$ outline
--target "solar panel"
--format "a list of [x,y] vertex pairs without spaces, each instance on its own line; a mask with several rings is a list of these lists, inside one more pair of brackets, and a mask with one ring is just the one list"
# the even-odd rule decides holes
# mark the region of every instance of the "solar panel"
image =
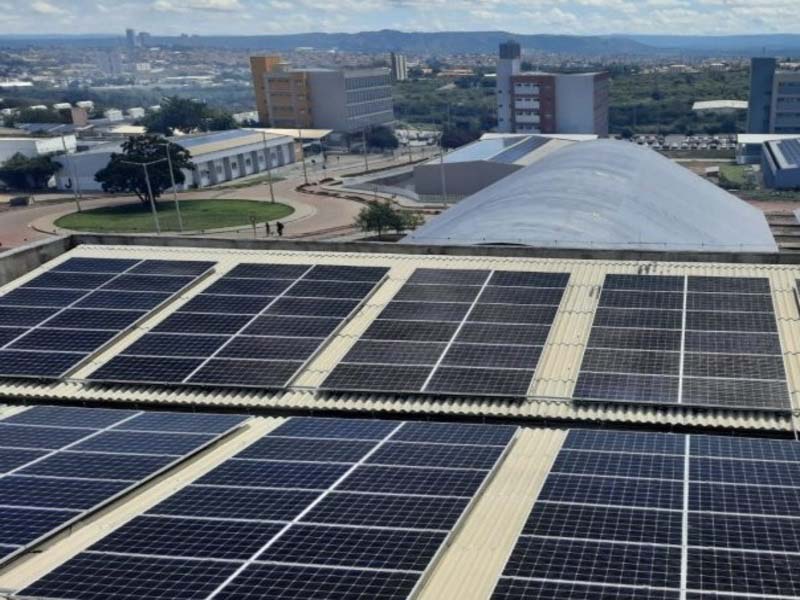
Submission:
[[387,268],[314,265],[240,264],[181,307],[156,327],[90,375],[90,380],[109,383],[149,383],[153,384],[283,388],[348,317],[353,314],[386,274]]
[[637,598],[749,598],[756,597],[795,598],[800,594],[800,522],[797,518],[798,441],[669,434],[570,430],[491,597],[495,600],[530,598],[554,599]]
[[[88,598],[120,599],[133,597],[206,598],[381,598],[387,600],[411,597],[436,560],[475,495],[483,488],[515,437],[516,427],[391,421],[308,418],[291,418],[267,435],[23,590],[20,596],[59,599]],[[119,570],[109,578],[108,568]]]
[[52,406],[36,406],[0,420],[0,547],[0,564],[24,552],[44,538],[48,537],[212,443],[240,425],[247,417],[236,415],[148,412],[129,410],[76,408]]
[[782,351],[768,278],[694,276],[625,275],[610,274],[606,277],[573,395],[574,399],[778,410],[789,410],[790,402]]
[[0,377],[57,379],[65,376],[111,340],[209,271],[215,263],[200,261],[71,258],[0,297]]
[[451,395],[478,395],[525,398],[534,375],[545,342],[556,315],[569,278],[567,273],[460,270],[417,269],[347,354],[328,376],[321,387],[328,390],[405,392]]

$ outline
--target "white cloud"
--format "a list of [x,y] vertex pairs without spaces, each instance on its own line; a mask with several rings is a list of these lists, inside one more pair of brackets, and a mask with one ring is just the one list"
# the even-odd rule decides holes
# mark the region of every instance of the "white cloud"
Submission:
[[38,14],[51,16],[55,15],[59,16],[69,14],[67,10],[54,5],[44,0],[37,0],[30,4],[32,10]]
[[183,13],[195,10],[214,12],[233,12],[245,10],[240,1],[241,0],[155,0],[151,6],[156,10],[162,12],[170,12]]

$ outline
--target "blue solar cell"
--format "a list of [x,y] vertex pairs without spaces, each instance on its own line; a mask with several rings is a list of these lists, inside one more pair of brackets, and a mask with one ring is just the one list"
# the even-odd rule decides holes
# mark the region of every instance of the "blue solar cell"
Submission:
[[21,287],[26,288],[57,288],[87,290],[92,290],[101,286],[117,276],[113,274],[91,273],[80,273],[58,272],[51,271],[42,274],[26,283]]
[[689,511],[720,512],[761,515],[797,516],[797,508],[800,504],[800,489],[793,488],[746,486],[738,486],[725,484],[703,483],[691,482],[689,489]]
[[86,309],[68,309],[55,316],[47,322],[47,326],[51,328],[74,329],[99,329],[119,331],[128,327],[145,315],[145,311]]
[[230,519],[275,520],[288,521],[294,519],[314,500],[320,495],[320,491],[305,491],[274,489],[215,487],[210,486],[191,485],[184,488],[152,508],[149,512],[154,514],[191,516]]
[[0,347],[1,347],[7,344],[23,334],[28,330],[25,328],[0,327]]
[[689,513],[688,543],[693,546],[716,547],[724,547],[736,549],[800,553],[800,519],[705,513]]
[[46,508],[80,509],[87,510],[132,485],[127,481],[90,480],[55,478],[26,477],[15,475],[0,478],[0,504]]
[[105,600],[133,600],[139,598],[161,598],[173,600],[200,600],[205,598],[228,578],[239,566],[237,562],[205,561],[145,557],[119,556],[103,554],[82,553],[73,559],[52,571],[22,591],[22,595],[58,599]]
[[366,492],[412,494],[446,496],[460,496],[469,497],[476,493],[486,476],[485,471],[463,470],[369,466],[362,466],[355,469],[336,489],[343,490]]
[[154,328],[154,332],[171,333],[223,334],[235,334],[250,321],[252,317],[247,315],[198,314],[177,312],[171,315]]
[[137,417],[119,425],[114,428],[135,431],[197,433],[220,434],[240,425],[250,417],[246,415],[211,413],[186,413],[150,411],[142,413]]
[[53,316],[59,310],[56,308],[34,308],[11,306],[4,306],[0,312],[0,326],[15,327],[32,327]]
[[189,261],[167,260],[145,260],[128,272],[135,274],[158,275],[181,276],[199,276],[213,267],[217,263],[209,261]]
[[375,446],[375,442],[367,441],[329,440],[294,438],[283,438],[270,435],[258,440],[236,455],[238,458],[327,462],[345,462],[354,463],[359,461]]
[[121,409],[83,408],[52,406],[35,406],[4,419],[3,423],[31,425],[88,428],[101,429],[115,424],[122,420],[136,415],[139,411]]
[[195,335],[171,334],[148,333],[137,340],[125,350],[126,355],[148,356],[193,357],[204,358],[210,356],[222,346],[229,338],[223,335]]
[[685,436],[674,434],[626,432],[617,431],[574,430],[569,431],[563,446],[565,448],[612,452],[626,452],[650,454],[669,454],[682,456],[685,451]]
[[164,467],[176,459],[171,456],[151,456],[62,452],[51,456],[19,471],[19,475],[33,475],[67,477],[78,477],[86,479],[116,479],[134,481],[144,478]]
[[570,582],[540,581],[525,579],[502,577],[492,595],[491,600],[680,600],[682,594],[677,590],[592,585]]
[[508,425],[487,425],[456,423],[408,422],[392,437],[393,441],[462,444],[505,446],[517,432],[517,427]]
[[683,481],[659,480],[643,480],[609,477],[578,476],[563,474],[552,474],[547,479],[538,499],[557,502],[597,504],[636,507],[660,508],[681,510]]
[[1,507],[0,512],[0,544],[18,545],[22,542],[36,539],[63,524],[65,520],[78,515],[79,511],[48,510],[11,507]]
[[171,295],[167,293],[145,292],[101,291],[96,291],[87,296],[75,305],[76,308],[119,309],[144,310],[151,310],[169,299]]
[[221,386],[277,388],[284,387],[302,365],[302,361],[269,361],[259,360],[225,359],[220,358],[211,360],[207,363],[189,379],[189,383]]
[[33,288],[22,287],[15,289],[0,297],[0,306],[18,306],[59,307],[63,307],[71,304],[86,294],[85,290],[77,290]]
[[751,459],[756,460],[800,462],[800,444],[794,443],[789,443],[785,440],[714,436],[692,435],[691,439],[690,452],[692,456],[711,456],[728,458]]
[[321,526],[300,524],[291,526],[286,533],[280,537],[259,557],[259,561],[271,561],[287,563],[384,569],[395,569],[423,571],[434,556],[446,537],[446,532],[411,531]]
[[582,451],[572,451],[564,449],[558,456],[551,470],[553,472],[593,475],[607,475],[625,477],[682,480],[684,472],[684,458],[679,456],[645,455],[618,453],[593,453]]
[[800,463],[733,460],[714,458],[699,458],[695,457],[690,460],[690,479],[694,481],[721,482],[756,485],[796,487],[800,487]]
[[202,364],[202,359],[135,356],[119,355],[92,373],[88,378],[95,381],[121,382],[180,383],[198,367]]
[[103,286],[103,290],[131,291],[168,292],[174,293],[179,291],[194,281],[197,277],[187,276],[136,275],[132,274],[127,274],[118,276]]
[[99,552],[120,552],[178,557],[211,558],[233,560],[246,560],[283,528],[283,524],[164,517],[142,516],[131,521],[92,546],[89,550]]
[[346,569],[334,569],[322,567],[277,565],[273,564],[256,563],[250,565],[215,597],[219,600],[253,600],[265,598],[272,600],[293,600],[297,599],[310,600],[357,600],[361,599],[380,600],[398,600],[407,598],[413,589],[420,575],[416,573]]
[[0,437],[1,443],[10,447],[56,449],[74,442],[92,432],[88,430],[74,429],[45,428],[41,427],[5,424],[0,420]]
[[379,440],[385,437],[400,425],[400,421],[356,419],[342,419],[306,417],[308,418],[292,418],[285,422],[275,429],[272,435],[279,436],[308,437],[335,439],[354,439]]
[[166,433],[158,433],[131,431],[119,431],[113,430],[102,433],[76,445],[72,449],[79,452],[103,452],[127,454],[152,454],[181,455],[192,452],[200,446],[210,442],[214,436],[206,434],[190,435],[177,435]]
[[56,272],[59,271],[76,272],[95,273],[120,273],[134,266],[140,261],[136,259],[87,258],[81,257],[73,257],[51,268],[50,271]]
[[53,351],[89,353],[95,350],[118,334],[118,331],[57,329],[53,328],[40,328],[32,330],[9,346],[10,349],[46,350]]
[[86,354],[76,353],[60,353],[49,351],[24,351],[2,350],[0,354],[0,376],[13,378],[18,377],[51,379],[60,377],[85,358]]
[[324,490],[328,488],[351,467],[345,464],[324,464],[256,461],[250,461],[231,459],[213,470],[198,480],[196,484],[237,486],[246,487],[276,487]]
[[250,263],[242,263],[235,267],[224,276],[228,278],[278,279],[293,280],[300,277],[311,268],[311,265],[264,264]]
[[373,464],[408,466],[422,466],[452,468],[468,468],[490,470],[494,465],[505,448],[500,446],[450,445],[441,444],[407,443],[386,443],[370,456],[367,462]]
[[[6,448],[0,447],[0,474],[16,469],[35,459],[45,455],[47,451],[40,451],[28,449],[22,449]],[[0,444],[8,444],[6,440],[0,438]],[[3,429],[0,429],[0,433],[2,433]]]
[[268,296],[231,296],[208,294],[200,294],[181,307],[181,312],[220,313],[241,314],[254,315],[262,311],[269,303],[273,301],[273,298]]
[[796,598],[800,593],[800,556],[787,554],[773,554],[757,552],[729,551],[717,549],[701,549],[689,548],[687,566],[687,587],[696,590],[710,590],[748,595],[762,594]]

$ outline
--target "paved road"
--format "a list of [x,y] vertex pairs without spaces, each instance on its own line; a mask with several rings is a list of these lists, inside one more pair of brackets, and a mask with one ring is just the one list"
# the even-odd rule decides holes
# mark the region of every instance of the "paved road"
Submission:
[[[304,194],[294,191],[304,178],[302,164],[294,164],[275,171],[275,175],[287,178],[274,184],[276,200],[294,206],[296,213],[286,220],[285,236],[292,237],[324,237],[326,231],[334,230],[339,232],[352,224],[362,205],[348,200]],[[0,244],[6,248],[45,238],[58,232],[52,223],[58,218],[75,210],[74,202],[68,201],[0,211]],[[179,195],[180,199],[221,198],[236,198],[265,201],[269,199],[268,187],[264,182],[247,187],[233,187],[247,180],[233,181],[231,186],[187,192]],[[364,165],[363,156],[343,155],[338,160],[334,157],[328,157],[327,169],[323,169],[320,159],[309,157],[306,167],[309,180],[313,181],[337,174],[362,170]],[[132,197],[109,197],[83,201],[81,206],[93,208],[140,201]],[[374,155],[368,157],[370,169],[400,164],[408,160],[406,154],[393,157],[381,157]],[[252,237],[252,229],[245,227],[240,232],[215,233],[213,237]],[[33,223],[39,228],[53,233],[44,233],[30,228]],[[59,197],[56,195],[37,195],[38,199]]]

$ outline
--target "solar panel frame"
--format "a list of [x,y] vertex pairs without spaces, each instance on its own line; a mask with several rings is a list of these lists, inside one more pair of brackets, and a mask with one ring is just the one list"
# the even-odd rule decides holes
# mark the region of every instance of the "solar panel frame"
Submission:
[[[609,598],[648,598],[638,592],[653,587],[674,598],[797,597],[800,593],[800,522],[795,511],[800,504],[800,467],[794,457],[800,456],[800,444],[796,441],[675,434],[569,430],[491,598],[499,600],[534,597],[585,600],[605,597],[600,591],[590,592],[592,586],[604,585]],[[624,477],[611,476],[613,464],[633,459],[651,462],[652,472],[629,473]],[[577,462],[576,475],[564,476],[565,455]],[[670,553],[670,559],[641,557],[657,551]],[[538,590],[561,588],[559,595],[538,595]],[[609,586],[625,585],[631,596],[621,594]],[[595,483],[604,488],[602,495],[589,490]]]
[[[225,598],[248,592],[252,585],[252,570],[276,566],[296,571],[352,574],[358,582],[361,575],[387,575],[403,573],[402,585],[387,591],[387,598],[404,598],[414,595],[437,560],[516,439],[517,427],[452,424],[421,424],[393,421],[310,418],[291,418],[251,446],[235,456],[183,489],[21,592],[57,598],[86,595],[80,588],[93,592],[95,583],[80,584],[73,576],[75,565],[94,557],[115,556],[102,551],[135,555],[148,564],[169,560],[169,554],[200,562],[210,556],[226,556],[236,568],[212,590],[205,590],[203,598]],[[434,495],[374,494],[345,490],[348,478],[360,469],[384,470],[390,468],[442,476],[452,470],[443,463],[438,467],[393,467],[370,465],[369,461],[385,444],[413,449],[412,464],[434,445],[446,451],[440,459],[459,458],[457,452],[489,453],[475,469],[455,468],[454,473],[474,473],[481,479],[477,490],[468,489],[468,496]],[[281,460],[292,460],[293,469],[327,464],[339,470],[339,477],[313,492],[296,488],[297,481],[283,481],[280,488],[225,488],[217,477],[207,479],[232,462],[264,466],[263,473],[272,473]],[[186,549],[162,546],[193,520],[207,519],[209,532],[235,522],[240,530],[250,523],[277,524],[281,530],[249,556],[238,555],[231,559],[222,541],[193,530],[189,539],[178,538]],[[307,587],[311,594],[351,594],[349,584],[328,580],[329,585]],[[300,580],[289,583],[271,580],[269,594],[297,592]],[[279,441],[276,453],[260,453],[270,439]],[[410,427],[408,440],[390,441],[404,427]],[[317,458],[303,450],[297,455],[298,443],[309,449],[316,443]],[[311,460],[330,459],[333,453],[347,463],[317,462]],[[411,439],[441,439],[418,446]],[[92,568],[86,574],[92,580],[102,575]],[[263,501],[278,509],[280,516],[264,507]],[[172,523],[180,523],[173,531],[160,531]],[[141,529],[135,538],[125,538],[131,530]],[[258,588],[259,598],[264,595],[266,582]],[[146,595],[156,591],[140,588],[137,593]],[[126,539],[136,540],[137,547],[126,545]],[[196,545],[197,555],[185,556]],[[453,441],[468,442],[469,446],[457,446]],[[253,474],[245,480],[248,485],[254,483]],[[360,587],[358,593],[372,593]],[[290,498],[297,497],[299,507]],[[491,442],[487,449],[481,444]]]
[[[112,504],[144,484],[160,476],[182,462],[206,449],[209,445],[227,436],[240,427],[249,417],[238,415],[218,415],[225,423],[209,435],[194,435],[199,444],[179,454],[155,456],[145,456],[129,454],[88,453],[75,450],[81,444],[112,431],[126,432],[125,426],[144,416],[151,420],[159,415],[166,418],[180,413],[162,413],[133,410],[71,408],[55,406],[37,406],[0,420],[1,426],[24,427],[52,432],[67,431],[77,433],[58,447],[44,450],[42,454],[31,461],[12,470],[0,474],[0,503],[8,508],[20,505],[19,499],[25,496],[15,484],[38,487],[37,501],[46,500],[42,506],[27,505],[39,509],[55,508],[72,509],[61,511],[66,518],[56,527],[52,528],[33,539],[22,540],[13,551],[0,556],[0,565],[13,560],[23,553],[108,505]],[[106,478],[91,479],[80,477],[72,478],[62,470],[56,470],[57,477],[31,473],[31,467],[44,464],[52,457],[69,456],[82,456],[95,463],[105,457],[118,457],[127,460],[136,459],[141,466],[143,459],[160,458],[146,473],[139,473],[135,479]],[[95,489],[94,499],[80,502],[78,496],[85,498],[85,491]],[[213,413],[197,416],[203,423],[211,423],[214,419]],[[70,505],[62,504],[68,497],[72,499]]]
[[[180,348],[163,348],[160,354],[137,355],[143,344],[133,344],[89,375],[88,380],[102,384],[146,383],[169,386],[249,388],[258,389],[285,389],[303,369],[359,310],[387,276],[388,268],[309,264],[293,265],[241,263],[154,328],[154,333],[207,336],[219,335],[227,338],[211,351],[197,351],[190,357],[180,357]],[[270,287],[270,294],[263,296],[256,294],[245,297],[258,298],[262,304],[258,312],[249,307],[244,314],[221,312],[192,312],[199,300],[213,305],[216,299],[246,296],[221,294],[218,285],[231,283]],[[337,298],[296,296],[293,291],[301,283],[306,285],[302,293],[308,293],[308,288],[337,286]],[[289,335],[292,330],[278,329],[278,336],[266,323],[274,323],[312,326],[302,335]],[[266,280],[255,278],[257,273],[278,275],[283,279]],[[271,339],[273,345],[264,352],[252,351],[269,343]],[[355,300],[356,288],[366,295]],[[161,344],[169,344],[171,338],[161,338]],[[162,374],[154,377],[149,375],[160,370]],[[341,291],[349,286],[350,292]]]
[[[26,290],[28,294],[33,290],[49,291],[51,287],[40,287],[42,279],[46,280],[56,277],[66,290],[80,290],[82,294],[74,297],[72,301],[55,308],[51,314],[31,324],[17,337],[4,341],[0,348],[0,354],[4,354],[3,364],[12,366],[0,373],[0,378],[64,379],[83,367],[87,359],[111,345],[173,299],[212,273],[216,262],[204,261],[171,261],[128,259],[83,259],[72,258],[11,291]],[[85,301],[99,292],[114,293],[114,281],[126,277],[158,277],[161,284],[156,292],[163,293],[163,284],[172,280],[180,280],[171,293],[165,293],[158,303],[146,309],[132,309],[130,305],[121,310],[78,307]],[[100,334],[85,334],[82,351],[73,355],[48,347],[44,339],[36,342],[37,348],[29,355],[14,355],[13,351],[32,342],[26,339],[29,335],[47,338],[49,331],[56,345],[63,344],[60,340],[69,333],[62,333],[60,339],[55,331],[74,330],[77,337],[83,331],[96,329],[115,332],[102,341]],[[190,277],[175,277],[167,275],[128,275],[137,267],[190,269],[197,274]],[[17,307],[5,306],[0,313],[8,319]],[[96,285],[81,285],[79,280],[88,278]],[[111,273],[98,273],[92,269],[112,269]],[[97,344],[91,344],[89,339],[92,335],[97,339]],[[153,294],[147,294],[151,302]],[[56,294],[64,290],[53,290]]]
[[[588,341],[584,348],[581,363],[572,398],[581,401],[621,402],[706,407],[742,408],[784,412],[792,409],[781,338],[778,333],[777,318],[768,278],[711,277],[690,275],[668,276],[606,274]],[[604,305],[654,306],[667,295],[683,297],[682,309],[675,310],[672,303],[656,310],[649,308],[608,308]]]

